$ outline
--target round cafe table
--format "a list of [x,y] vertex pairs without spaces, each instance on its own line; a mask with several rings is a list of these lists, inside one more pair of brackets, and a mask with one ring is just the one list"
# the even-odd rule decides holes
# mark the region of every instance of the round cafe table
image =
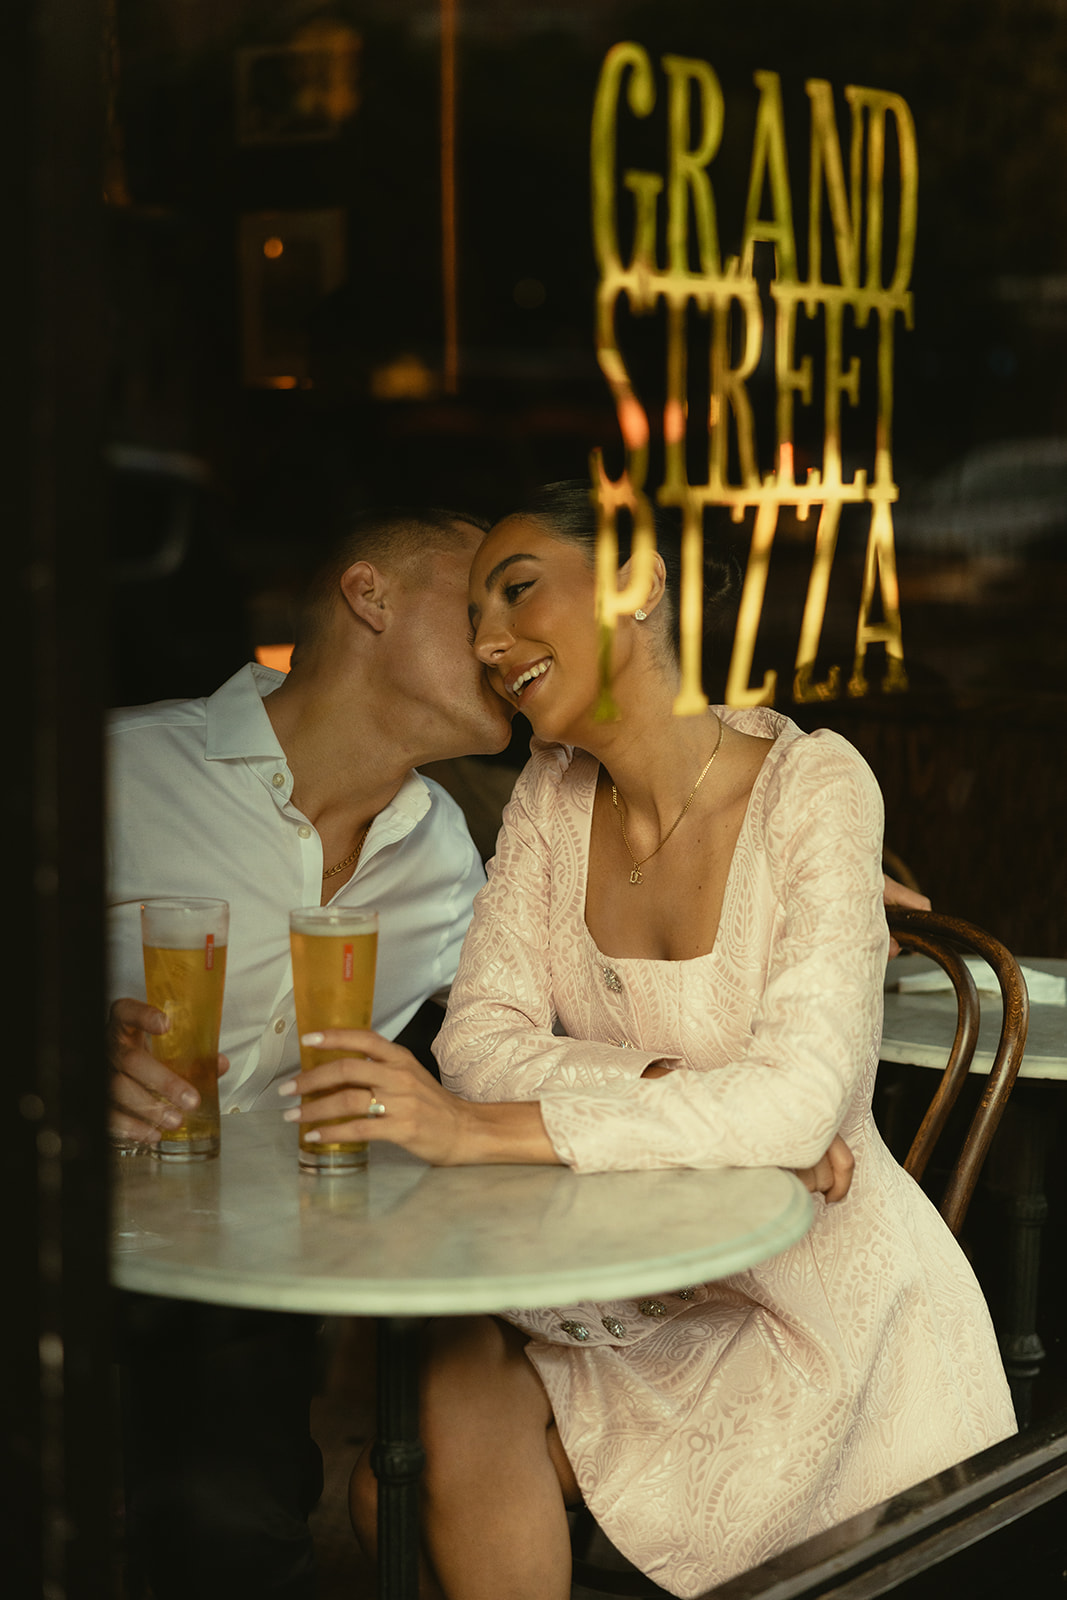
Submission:
[[[1041,1234],[1048,1212],[1045,1184],[1047,1158],[1062,1110],[1067,1064],[1067,1006],[1041,1002],[1034,991],[1030,996],[1030,1018],[1024,1057],[989,1158],[988,1171],[998,1173],[997,1186],[1004,1190],[1010,1231],[1010,1261],[999,1331],[1001,1349],[1021,1426],[1029,1421],[1032,1387],[1045,1354],[1037,1329]],[[957,1004],[954,990],[899,992],[896,986],[904,974],[932,972],[936,965],[927,957],[908,952],[888,964],[880,1060],[944,1071],[956,1026]],[[989,1074],[998,1042],[1002,1013],[999,995],[981,993],[980,1035],[971,1067],[972,1075]],[[1060,978],[1067,976],[1067,960],[1019,956],[1021,967]]]
[[379,1317],[378,1411],[379,1595],[390,1600],[414,1600],[417,1593],[417,1487],[422,1458],[417,1429],[417,1340],[421,1318],[664,1293],[734,1273],[779,1253],[805,1235],[813,1215],[812,1199],[794,1174],[779,1169],[677,1170],[578,1176],[566,1168],[503,1166],[434,1169],[392,1146],[373,1145],[366,1170],[334,1177],[303,1172],[298,1168],[295,1130],[275,1111],[224,1117],[221,1157],[214,1161],[177,1166],[147,1156],[114,1162],[111,1280],[120,1289],[206,1302],[322,1315],[347,1314]]

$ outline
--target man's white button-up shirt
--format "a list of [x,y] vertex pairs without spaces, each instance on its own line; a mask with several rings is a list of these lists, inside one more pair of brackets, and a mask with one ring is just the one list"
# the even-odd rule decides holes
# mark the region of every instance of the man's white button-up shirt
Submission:
[[[232,1063],[219,1088],[223,1110],[248,1110],[266,1090],[299,1066],[288,933],[288,910],[320,903],[324,864],[318,832],[291,803],[293,778],[261,701],[285,680],[281,673],[250,663],[207,699],[165,702],[113,712],[107,736],[108,796],[109,995],[145,998],[139,911],[142,898],[164,895],[198,895],[227,899],[231,908],[221,1047]],[[441,787],[413,772],[370,827],[355,875],[333,896],[333,903],[378,911],[379,939],[373,1026],[393,1038],[428,997],[451,983],[483,869],[461,811]]]

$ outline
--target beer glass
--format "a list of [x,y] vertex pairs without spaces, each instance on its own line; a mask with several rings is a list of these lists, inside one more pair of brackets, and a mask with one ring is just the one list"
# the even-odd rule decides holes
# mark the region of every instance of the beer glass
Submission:
[[206,1160],[217,1155],[220,1147],[218,1056],[228,940],[229,907],[227,901],[204,898],[168,897],[145,900],[140,908],[147,1001],[167,1015],[171,1027],[166,1034],[148,1037],[152,1054],[195,1088],[201,1097],[198,1110],[186,1113],[177,1129],[166,1128],[152,1152],[161,1159],[172,1161]]
[[[290,911],[290,937],[298,1034],[336,1029],[365,1029],[371,1026],[378,932],[378,913],[331,906],[319,906]],[[329,1140],[329,1123],[300,1123],[299,1160],[301,1167],[322,1171],[353,1169],[366,1166],[367,1142]],[[311,1047],[300,1044],[301,1068],[304,1072],[319,1064],[353,1054],[349,1051]],[[305,1134],[313,1127],[323,1135],[320,1140],[308,1144]]]

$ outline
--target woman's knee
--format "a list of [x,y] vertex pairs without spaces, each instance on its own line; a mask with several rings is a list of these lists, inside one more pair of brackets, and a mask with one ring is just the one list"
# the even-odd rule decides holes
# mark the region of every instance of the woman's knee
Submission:
[[427,1452],[427,1471],[441,1454],[452,1457],[468,1448],[480,1451],[488,1438],[503,1438],[516,1429],[546,1429],[553,1418],[542,1383],[524,1354],[525,1337],[512,1327],[490,1316],[448,1319],[428,1324],[425,1339],[420,1402],[422,1438]]

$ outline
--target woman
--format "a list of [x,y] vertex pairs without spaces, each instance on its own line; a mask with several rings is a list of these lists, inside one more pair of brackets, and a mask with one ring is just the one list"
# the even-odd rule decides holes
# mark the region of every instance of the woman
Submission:
[[[562,1161],[581,1171],[670,1166],[815,1165],[840,1130],[857,1163],[846,1203],[822,1204],[804,1241],[758,1268],[653,1301],[572,1307],[442,1323],[430,1335],[422,1427],[428,1453],[423,1524],[431,1567],[448,1600],[564,1600],[570,1589],[565,1505],[584,1500],[620,1550],[673,1594],[690,1596],[1010,1434],[1016,1426],[987,1311],[968,1264],[931,1205],[887,1154],[870,1117],[888,936],[882,906],[880,793],[860,757],[833,732],[807,734],[766,708],[674,718],[676,588],[659,553],[647,598],[617,628],[613,686],[619,720],[597,723],[592,514],[585,485],[555,485],[491,530],[474,561],[469,592],[473,644],[499,694],[526,714],[538,739],[506,813],[489,884],[479,899],[437,1050],[445,1089],[417,1071],[404,1052],[368,1033],[324,1036],[370,1058],[331,1064],[302,1086],[337,1090],[313,1110],[342,1118],[340,1137],[391,1138],[433,1162]],[[365,1460],[353,1476],[353,1517],[363,1543],[373,1544],[373,1480]],[[388,1115],[366,1122],[372,1086]],[[831,1201],[849,1184],[827,1179]]]

